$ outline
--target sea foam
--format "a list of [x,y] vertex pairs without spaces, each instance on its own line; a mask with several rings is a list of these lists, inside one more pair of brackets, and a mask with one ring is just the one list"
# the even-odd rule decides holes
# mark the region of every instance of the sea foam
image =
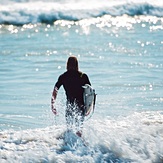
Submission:
[[105,119],[93,120],[86,121],[83,132],[83,137],[79,138],[72,132],[67,132],[65,125],[56,125],[40,129],[22,130],[21,131],[7,130],[0,133],[0,158],[1,162],[81,162],[111,162],[128,163],[137,162],[142,163],[146,162],[150,163],[155,162],[160,163],[163,159],[163,131],[162,127],[163,121],[162,112],[144,112],[140,113],[136,113],[132,115],[125,117],[121,117],[114,119],[110,117],[106,117]]

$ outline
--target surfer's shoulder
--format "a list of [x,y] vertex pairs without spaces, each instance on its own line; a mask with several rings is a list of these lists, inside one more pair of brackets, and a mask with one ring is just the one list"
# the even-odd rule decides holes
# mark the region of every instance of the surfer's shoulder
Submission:
[[86,77],[87,75],[84,73],[80,71],[79,72],[79,76],[82,78]]
[[59,79],[63,79],[67,76],[67,72],[62,73],[59,77]]

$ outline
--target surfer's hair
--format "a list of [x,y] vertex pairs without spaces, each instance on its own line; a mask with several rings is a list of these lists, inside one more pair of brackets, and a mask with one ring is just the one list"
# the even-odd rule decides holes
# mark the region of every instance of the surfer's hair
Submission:
[[72,56],[68,58],[67,65],[67,70],[73,70],[78,71],[78,61],[76,57],[74,56]]

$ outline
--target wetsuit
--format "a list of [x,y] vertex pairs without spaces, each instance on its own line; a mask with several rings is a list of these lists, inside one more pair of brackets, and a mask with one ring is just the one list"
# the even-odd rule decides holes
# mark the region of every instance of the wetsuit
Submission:
[[75,122],[77,126],[81,125],[82,122],[83,124],[84,118],[84,108],[83,93],[84,89],[81,87],[84,86],[86,84],[90,84],[91,86],[89,79],[87,75],[81,72],[73,70],[69,70],[59,76],[57,83],[56,82],[55,86],[58,90],[63,84],[67,98],[66,118],[66,121],[68,125],[72,125],[73,122],[75,118]]

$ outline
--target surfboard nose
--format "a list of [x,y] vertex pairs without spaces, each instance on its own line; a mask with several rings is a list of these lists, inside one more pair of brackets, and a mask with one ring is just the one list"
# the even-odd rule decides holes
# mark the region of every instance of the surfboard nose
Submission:
[[81,86],[86,89],[87,88],[89,87],[89,84],[85,84],[84,86]]

